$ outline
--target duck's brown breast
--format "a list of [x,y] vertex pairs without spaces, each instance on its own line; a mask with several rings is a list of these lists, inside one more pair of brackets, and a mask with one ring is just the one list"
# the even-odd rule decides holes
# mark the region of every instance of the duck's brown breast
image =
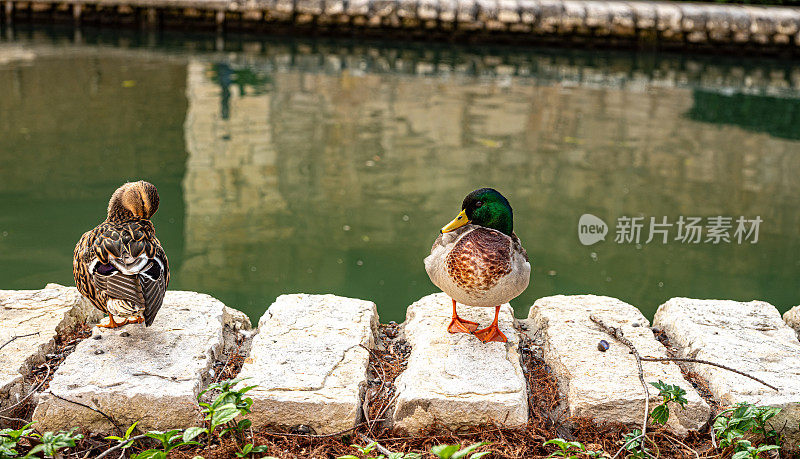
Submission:
[[495,230],[479,227],[469,232],[459,239],[447,256],[446,267],[449,275],[458,286],[468,292],[477,290],[484,291],[491,289],[503,277],[511,272],[510,239],[507,235]]

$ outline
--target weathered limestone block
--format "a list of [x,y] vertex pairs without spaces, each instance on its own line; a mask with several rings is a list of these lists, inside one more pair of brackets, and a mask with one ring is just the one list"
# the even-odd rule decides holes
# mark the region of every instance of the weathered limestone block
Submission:
[[712,41],[722,42],[727,41],[731,31],[732,18],[729,12],[729,8],[717,5],[707,5],[707,10],[706,23],[705,27],[709,38]]
[[297,0],[296,5],[296,9],[298,14],[306,14],[314,16],[318,16],[322,14],[324,10],[323,0]]
[[534,24],[539,14],[539,4],[532,0],[519,0],[520,16],[521,22],[524,24]]
[[[666,349],[654,337],[647,320],[636,307],[614,298],[590,295],[564,296],[560,295],[538,299],[529,310],[529,327],[542,334],[544,358],[558,379],[559,389],[566,396],[563,408],[569,417],[583,417],[605,422],[619,422],[631,425],[640,424],[643,418],[645,400],[635,359],[626,346],[613,338],[589,318],[593,315],[608,325],[621,328],[625,337],[631,341],[642,356],[666,357]],[[685,435],[688,431],[701,429],[708,421],[711,413],[708,405],[683,377],[679,367],[673,363],[642,362],[645,382],[663,381],[669,384],[676,384],[686,390],[688,403],[685,410],[672,410],[667,427],[676,434]],[[660,400],[657,391],[650,385],[651,407]],[[599,340],[606,340],[611,347],[603,353],[598,350]]]
[[248,384],[259,385],[248,393],[254,401],[249,419],[257,426],[270,425],[287,426],[308,425],[319,434],[331,433],[353,427],[360,417],[361,398],[366,384],[369,353],[366,348],[374,348],[378,317],[375,304],[367,301],[330,295],[291,294],[278,297],[261,318],[259,324],[259,332],[253,340],[251,352],[242,369],[239,377],[249,377]]
[[[27,394],[29,388],[23,386],[23,377],[31,371],[33,367],[44,362],[46,354],[54,351],[56,335],[69,333],[84,323],[97,322],[103,314],[93,306],[73,287],[66,287],[55,284],[48,284],[43,290],[0,290],[0,345],[7,344],[2,348],[0,362],[0,409],[16,403]],[[15,336],[22,337],[10,341]]]
[[784,321],[797,332],[799,339],[800,337],[800,306],[795,306],[784,314],[783,317]]
[[782,407],[782,412],[771,421],[776,426],[786,426],[787,445],[796,447],[800,438],[798,427],[800,420],[800,344],[794,331],[784,323],[778,311],[768,303],[759,301],[743,302],[724,300],[702,300],[683,298],[673,298],[660,306],[654,318],[654,324],[666,333],[671,343],[682,356],[720,363],[760,378],[781,389],[777,392],[753,380],[726,370],[708,365],[687,364],[705,381],[716,399],[726,406],[741,402],[748,402],[764,406]]
[[775,8],[772,12],[775,23],[776,33],[787,35],[793,35],[800,31],[800,11],[788,8]]
[[682,20],[682,15],[681,10],[675,3],[661,2],[655,2],[653,4],[656,10],[657,24],[657,28],[661,33],[661,37],[669,39],[674,38],[680,34],[682,30],[681,24]]
[[520,6],[518,0],[499,0],[498,5],[499,10],[498,13],[498,21],[508,24],[516,24],[520,22]]
[[635,19],[637,29],[654,29],[657,24],[656,8],[650,2],[631,2],[627,5],[632,9]]
[[729,15],[731,39],[735,42],[740,43],[746,42],[750,36],[750,30],[751,18],[747,11],[742,7],[730,5],[727,5],[726,11],[727,11]]
[[417,13],[420,19],[428,21],[435,20],[438,18],[438,12],[439,4],[438,0],[420,0],[417,10]]
[[[226,317],[234,321],[238,315],[226,310],[223,303],[207,295],[192,292],[167,291],[161,310],[151,327],[146,327],[142,324],[134,324],[111,330],[96,328],[92,337],[79,343],[57,370],[48,390],[43,393],[33,415],[37,429],[46,430],[80,426],[97,433],[116,433],[114,427],[99,413],[65,400],[70,400],[97,408],[113,418],[123,428],[138,420],[141,430],[179,428],[200,424],[202,418],[196,398],[204,380],[223,347],[223,332]],[[245,326],[239,319],[239,326]]]
[[[450,299],[444,292],[423,297],[408,308],[405,325],[405,336],[412,348],[407,368],[395,381],[397,399],[392,416],[394,427],[409,432],[416,432],[430,425],[435,420],[453,429],[494,421],[510,426],[520,426],[526,424],[528,410],[525,380],[517,351],[519,336],[514,327],[513,311],[508,304],[501,306],[499,326],[508,339],[507,343],[494,342],[483,343],[473,335],[461,333],[451,335],[447,330],[453,306]],[[459,304],[459,316],[488,327],[493,318],[494,308],[469,307]]]
[[453,23],[456,19],[458,3],[456,0],[440,0],[439,5],[439,21],[446,23]]
[[571,0],[563,0],[563,11],[561,15],[561,21],[559,27],[559,32],[564,33],[579,32],[584,33],[588,31],[586,24],[586,6],[583,1]]
[[561,22],[561,17],[564,11],[564,6],[562,0],[538,0],[539,9],[538,10],[540,14],[539,21],[535,24],[534,29],[535,32],[543,34],[553,33],[557,31]]
[[478,6],[475,0],[458,0],[456,7],[456,15],[457,21],[465,23],[474,23],[476,19],[477,10]]
[[616,3],[609,3],[608,6],[610,12],[611,18],[610,32],[617,36],[624,37],[629,37],[635,35],[636,29],[634,11],[630,4],[614,2]]
[[601,1],[587,0],[583,1],[586,13],[585,24],[588,27],[593,28],[597,28],[601,31],[608,33],[610,30],[611,21],[610,16],[611,12],[608,3]]

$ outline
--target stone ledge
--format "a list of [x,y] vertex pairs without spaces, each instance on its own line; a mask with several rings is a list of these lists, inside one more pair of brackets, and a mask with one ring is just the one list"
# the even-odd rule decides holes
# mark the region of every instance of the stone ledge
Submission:
[[251,378],[246,383],[259,386],[248,392],[254,401],[250,418],[254,426],[273,425],[288,427],[307,425],[319,434],[336,432],[355,426],[360,417],[362,396],[366,385],[369,350],[374,348],[378,317],[376,307],[372,302],[329,295],[292,294],[279,296],[260,319],[258,333],[253,340],[250,356],[246,360],[239,377]]
[[[96,322],[102,318],[102,314],[72,287],[66,287],[55,284],[48,284],[43,290],[34,290],[0,291],[0,345],[9,342],[3,347],[0,362],[0,408],[4,408],[16,403],[31,389],[26,387],[23,380],[33,367],[44,362],[46,353],[54,351],[56,336],[70,333],[82,324]],[[36,332],[38,335],[28,336],[8,342],[14,336],[28,335]]]
[[[167,291],[161,310],[152,326],[130,325],[111,330],[95,328],[93,336],[79,343],[54,374],[49,389],[42,394],[33,415],[38,430],[54,430],[77,426],[96,433],[116,433],[114,426],[100,414],[67,400],[93,406],[110,416],[120,425],[128,426],[137,421],[141,430],[179,428],[200,424],[202,418],[196,398],[217,356],[223,351],[225,318],[237,315],[227,311],[222,303],[207,295],[191,292]],[[240,318],[238,324],[226,324],[232,327],[244,326]]]
[[777,309],[768,303],[759,301],[743,302],[724,300],[703,300],[684,298],[673,298],[660,306],[654,318],[654,324],[669,337],[671,345],[678,351],[680,356],[701,359],[724,364],[762,379],[779,388],[777,392],[751,379],[713,366],[688,363],[687,366],[704,379],[715,398],[724,405],[732,405],[738,402],[747,402],[764,406],[780,407],[783,411],[772,420],[774,426],[786,426],[786,443],[789,448],[796,448],[800,441],[798,426],[800,422],[800,344],[794,331],[784,323]]
[[[621,328],[626,338],[632,342],[642,356],[667,357],[665,347],[654,338],[647,319],[633,306],[614,298],[590,295],[546,297],[537,300],[530,309],[528,323],[530,332],[542,334],[544,360],[551,368],[559,382],[559,388],[565,398],[562,408],[568,417],[581,417],[603,422],[618,422],[632,426],[641,424],[644,412],[644,396],[635,359],[627,347],[610,336],[591,321],[590,316],[594,315],[609,325]],[[709,406],[683,377],[679,367],[675,363],[642,362],[646,382],[664,381],[669,384],[677,384],[687,391],[687,409],[674,411],[667,425],[668,429],[679,435],[702,429],[710,419],[711,411]],[[650,387],[650,407],[658,403],[659,399],[657,391]],[[606,340],[611,346],[604,353],[598,350],[599,340]]]
[[[248,2],[244,5],[238,0],[35,0],[36,5],[60,4],[80,6],[71,18],[80,23],[82,12],[93,6],[102,6],[104,15],[120,14],[111,6],[179,10],[174,17],[183,14],[188,23],[197,17],[181,11],[219,11],[216,21],[218,26],[225,27],[229,15],[234,19],[227,27],[241,27],[243,22],[254,24],[282,23],[309,26],[332,25],[343,30],[416,29],[474,34],[487,32],[493,34],[500,33],[523,37],[549,37],[568,42],[571,36],[589,38],[599,41],[607,40],[648,44],[668,44],[672,46],[725,45],[741,49],[772,47],[780,49],[800,47],[800,8],[771,6],[765,7],[688,2],[597,0],[440,0],[438,6],[430,1],[332,0],[323,3],[317,0],[288,0]],[[28,5],[28,1],[0,0],[6,7],[0,10],[15,19],[14,4]]]
[[797,333],[798,338],[800,339],[800,306],[795,306],[783,315],[783,319],[786,323],[788,325],[794,329]]
[[[404,325],[405,337],[411,348],[407,368],[395,381],[397,399],[392,416],[393,427],[409,432],[417,432],[429,426],[435,421],[454,429],[491,422],[498,422],[511,427],[525,425],[528,419],[527,390],[518,352],[519,334],[516,329],[511,307],[507,304],[502,306],[499,321],[501,331],[508,337],[508,343],[493,342],[484,344],[474,336],[462,333],[451,334],[446,330],[451,317],[451,300],[443,292],[424,297],[409,307]],[[459,315],[465,319],[479,322],[481,327],[488,326],[493,318],[493,308],[469,307],[458,304]]]

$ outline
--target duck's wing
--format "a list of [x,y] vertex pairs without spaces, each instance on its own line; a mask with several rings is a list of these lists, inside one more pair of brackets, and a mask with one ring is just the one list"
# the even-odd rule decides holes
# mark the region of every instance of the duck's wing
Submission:
[[169,280],[169,269],[168,260],[165,253],[156,239],[157,247],[156,255],[153,260],[155,262],[145,271],[140,276],[141,283],[145,300],[145,308],[144,315],[146,327],[151,325],[163,302],[163,300]]
[[93,247],[96,239],[102,232],[101,225],[83,234],[76,245],[74,250],[73,265],[73,273],[77,289],[83,295],[96,307],[103,312],[107,313],[106,303],[108,299],[103,290],[98,290],[92,278],[90,267],[95,257]]
[[94,260],[89,266],[89,276],[96,289],[102,292],[110,299],[123,300],[114,303],[119,315],[143,313],[146,326],[151,325],[162,303],[169,277],[168,261],[149,221],[144,220],[118,225],[107,225],[95,240],[92,249],[94,253]]
[[512,247],[514,251],[522,255],[525,261],[530,261],[527,253],[522,244],[520,240],[513,231],[511,237],[513,246]]

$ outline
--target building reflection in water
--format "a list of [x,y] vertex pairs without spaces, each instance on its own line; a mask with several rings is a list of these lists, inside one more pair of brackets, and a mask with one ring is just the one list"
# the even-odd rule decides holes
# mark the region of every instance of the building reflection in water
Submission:
[[[402,320],[404,305],[433,290],[421,265],[438,229],[457,212],[464,193],[480,186],[495,186],[506,194],[514,205],[516,228],[535,264],[533,286],[516,303],[520,315],[535,298],[556,293],[592,293],[614,295],[639,306],[649,314],[669,296],[765,299],[786,306],[797,302],[800,240],[796,230],[800,222],[800,157],[793,136],[777,136],[725,120],[704,119],[695,92],[731,87],[725,77],[686,85],[668,69],[639,73],[607,66],[599,69],[551,59],[534,65],[492,64],[490,55],[475,65],[448,58],[407,57],[398,52],[368,49],[355,54],[275,52],[257,58],[241,56],[222,62],[197,58],[188,63],[185,138],[188,156],[183,188],[186,206],[184,262],[180,272],[183,284],[218,293],[257,316],[274,296],[286,292],[334,293],[376,300],[385,320]],[[761,238],[757,245],[614,244],[613,221],[622,215],[676,219],[683,216],[762,216]],[[608,239],[590,248],[578,244],[577,221],[582,213],[593,213],[612,225]],[[779,96],[793,105],[795,94]]]

